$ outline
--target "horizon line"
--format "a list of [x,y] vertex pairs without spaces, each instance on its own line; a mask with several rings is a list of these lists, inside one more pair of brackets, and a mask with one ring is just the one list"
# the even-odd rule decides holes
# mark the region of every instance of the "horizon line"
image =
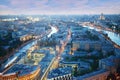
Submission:
[[[102,13],[98,14],[98,13],[94,14],[0,14],[0,16],[4,16],[7,15],[5,16],[9,15],[13,16],[12,15],[16,16],[27,15],[34,15],[32,16],[37,15],[101,15]],[[120,13],[103,13],[105,15],[120,15]]]

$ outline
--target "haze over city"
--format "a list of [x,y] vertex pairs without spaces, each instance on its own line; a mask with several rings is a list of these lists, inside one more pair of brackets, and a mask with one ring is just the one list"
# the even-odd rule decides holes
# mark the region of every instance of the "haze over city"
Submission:
[[107,14],[119,14],[120,12],[120,0],[1,0],[0,3],[0,15],[10,14],[13,15],[27,14],[27,15],[44,14],[98,14],[102,13]]
[[0,0],[0,80],[120,80],[120,0]]

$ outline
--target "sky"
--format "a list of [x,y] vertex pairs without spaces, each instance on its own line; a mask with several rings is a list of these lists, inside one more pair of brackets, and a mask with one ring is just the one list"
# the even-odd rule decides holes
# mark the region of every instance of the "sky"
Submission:
[[102,14],[100,13],[109,14],[120,14],[120,0],[0,0],[0,15],[13,14],[13,15],[26,14],[30,15],[41,14]]

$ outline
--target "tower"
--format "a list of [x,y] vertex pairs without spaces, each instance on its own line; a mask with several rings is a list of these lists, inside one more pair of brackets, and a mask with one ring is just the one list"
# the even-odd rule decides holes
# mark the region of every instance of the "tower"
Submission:
[[105,18],[102,12],[99,18],[99,20],[105,20]]

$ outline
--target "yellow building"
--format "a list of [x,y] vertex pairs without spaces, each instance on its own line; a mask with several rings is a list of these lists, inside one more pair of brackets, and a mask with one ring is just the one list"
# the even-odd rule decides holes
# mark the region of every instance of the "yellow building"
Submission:
[[31,66],[19,64],[15,64],[15,65],[10,68],[10,69],[5,72],[3,71],[5,73],[1,73],[0,76],[0,80],[34,80],[38,79],[40,72],[40,67],[38,66]]
[[24,35],[20,37],[20,41],[25,41],[29,40],[33,38],[32,35]]

